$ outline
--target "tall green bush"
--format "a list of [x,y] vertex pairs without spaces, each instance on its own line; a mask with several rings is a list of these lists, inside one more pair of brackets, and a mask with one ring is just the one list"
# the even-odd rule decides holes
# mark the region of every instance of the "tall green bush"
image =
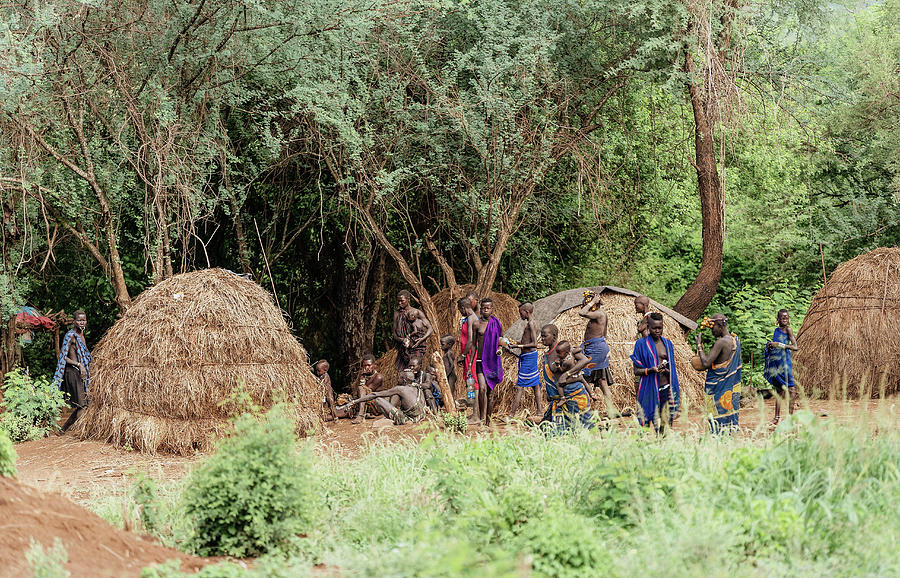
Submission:
[[4,430],[13,442],[27,441],[44,437],[59,417],[60,410],[65,404],[64,394],[45,377],[32,378],[19,367],[6,374],[3,385],[3,400],[1,405],[6,409],[0,420],[0,430]]
[[188,546],[199,555],[255,556],[285,547],[291,537],[309,529],[314,517],[311,458],[306,452],[297,452],[293,424],[282,409],[276,407],[260,421],[246,414],[237,420],[235,435],[223,441],[217,452],[191,474],[185,490],[185,513],[193,526]]

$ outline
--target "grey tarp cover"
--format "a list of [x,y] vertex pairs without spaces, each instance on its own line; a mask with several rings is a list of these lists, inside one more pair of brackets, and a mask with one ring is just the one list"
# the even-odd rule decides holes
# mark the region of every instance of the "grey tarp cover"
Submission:
[[[630,290],[611,286],[598,286],[573,289],[554,294],[534,302],[533,318],[539,328],[554,321],[559,314],[574,307],[580,307],[583,302],[583,295],[584,291],[590,290],[596,293],[612,292],[632,296],[637,296],[641,294]],[[676,320],[686,330],[693,330],[697,328],[697,324],[693,321],[651,299],[652,306]],[[520,339],[524,328],[524,322],[520,318],[503,334],[514,341]]]

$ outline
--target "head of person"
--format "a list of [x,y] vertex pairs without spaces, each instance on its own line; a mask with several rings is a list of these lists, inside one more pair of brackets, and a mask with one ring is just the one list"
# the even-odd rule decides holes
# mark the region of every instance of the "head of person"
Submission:
[[659,338],[662,336],[663,332],[664,323],[662,314],[658,312],[653,312],[649,315],[647,327],[654,338]]
[[397,298],[398,300],[398,304],[401,309],[404,309],[408,307],[411,299],[411,293],[406,290],[401,290],[398,294]]
[[529,302],[525,302],[520,305],[518,309],[522,320],[526,320],[530,318],[533,312],[534,308],[533,304]]
[[314,365],[315,374],[320,377],[326,374],[330,369],[330,365],[328,361],[323,359],[316,362]]
[[474,311],[478,308],[479,300],[478,294],[473,291],[471,291],[466,294],[466,297],[469,301],[471,307]]
[[457,307],[459,312],[463,317],[467,316],[468,309],[473,309],[471,302],[468,297],[463,297],[457,300]]
[[408,366],[409,370],[414,372],[418,372],[421,368],[421,361],[418,357],[414,357],[410,359]]
[[646,314],[649,310],[649,297],[642,295],[638,295],[640,296],[635,297],[634,302],[635,312],[639,314]]
[[482,319],[489,319],[493,313],[493,302],[490,298],[486,298],[481,300],[480,305],[480,314]]
[[777,313],[777,322],[779,326],[783,328],[789,326],[790,318],[789,313],[787,309],[780,309]]
[[559,330],[557,326],[553,324],[547,324],[542,327],[540,332],[541,334],[541,343],[547,347],[551,347],[557,342]]
[[373,354],[368,354],[364,356],[363,355],[361,368],[363,374],[368,375],[375,373],[376,369],[376,360]]
[[82,310],[77,310],[73,315],[73,328],[82,333],[83,333],[86,327],[87,322],[86,313]]
[[557,344],[556,349],[558,355],[560,359],[567,357],[571,352],[571,346],[570,342],[566,340],[562,340]]
[[443,351],[447,351],[451,349],[455,344],[456,340],[453,336],[448,334],[441,337],[440,341],[441,347]]
[[727,319],[723,314],[715,314],[710,318],[713,323],[711,330],[714,336],[718,338],[724,336],[728,334]]
[[418,318],[419,314],[419,310],[413,307],[408,307],[405,314],[408,321],[414,321]]

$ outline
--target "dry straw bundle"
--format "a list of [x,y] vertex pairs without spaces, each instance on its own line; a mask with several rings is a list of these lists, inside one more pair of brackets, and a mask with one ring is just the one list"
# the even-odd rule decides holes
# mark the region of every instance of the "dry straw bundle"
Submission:
[[266,409],[281,400],[291,404],[301,430],[319,427],[323,393],[309,366],[306,351],[296,340],[268,292],[250,280],[221,269],[210,269],[173,276],[142,293],[123,317],[106,333],[93,352],[91,404],[79,422],[81,437],[98,439],[148,452],[164,451],[182,454],[209,449],[213,439],[230,429],[229,419],[243,409],[230,401],[236,392],[245,392],[253,403]]
[[838,399],[883,396],[900,393],[900,350],[893,335],[900,324],[900,248],[879,248],[840,265],[813,299],[797,337],[799,350],[796,354],[797,380],[808,395]]
[[[616,288],[601,287],[592,289],[601,291],[603,306],[609,320],[607,339],[610,349],[610,359],[615,385],[611,388],[615,405],[621,410],[626,407],[636,408],[636,395],[630,356],[634,349],[638,317],[634,311],[634,292]],[[681,385],[683,402],[696,407],[702,402],[704,389],[704,375],[692,369],[689,362],[694,353],[683,337],[685,328],[681,323],[685,323],[688,328],[694,328],[694,324],[686,319],[676,320],[670,310],[662,310],[658,304],[651,302],[651,311],[662,311],[664,322],[664,335],[672,341],[676,355],[675,364]],[[581,301],[582,288],[568,291],[546,298],[550,306],[542,306],[543,299],[535,303],[535,318],[539,329],[545,323],[554,323],[560,329],[560,339],[569,341],[576,345],[582,344],[587,320],[577,314]],[[494,411],[497,416],[509,414],[516,390],[517,360],[514,356],[506,354],[504,358],[504,380],[493,392]],[[535,414],[533,398],[530,394],[524,396],[520,411]],[[521,324],[507,332],[507,336],[516,339],[521,336]],[[597,410],[603,408],[603,401],[593,403]],[[549,311],[549,315],[543,319],[539,316],[542,311]]]
[[[457,311],[456,300],[473,290],[476,286],[469,284],[458,286],[456,299],[452,299],[450,289],[443,289],[432,297],[439,318],[434,325],[434,331],[440,336],[450,334],[459,340],[459,326],[460,316]],[[505,329],[514,323],[519,317],[518,307],[520,303],[512,296],[494,291],[490,296],[494,302],[494,315],[498,318]],[[396,359],[396,349],[390,349],[377,360],[377,366],[384,378],[385,383],[391,386],[396,385],[398,376],[394,368],[394,363]],[[426,353],[426,359],[430,359],[431,349]],[[457,367],[457,376],[461,378],[461,370]],[[455,349],[458,353],[458,344]]]

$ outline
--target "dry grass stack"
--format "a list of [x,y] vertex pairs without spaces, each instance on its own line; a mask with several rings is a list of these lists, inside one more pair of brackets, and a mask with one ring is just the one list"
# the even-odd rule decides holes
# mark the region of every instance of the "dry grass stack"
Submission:
[[[637,317],[634,311],[634,296],[620,293],[606,288],[601,294],[603,305],[609,320],[607,339],[610,349],[610,365],[615,382],[611,389],[614,403],[620,410],[626,407],[635,408],[637,403],[630,357],[633,351],[636,338]],[[683,337],[683,327],[665,311],[661,311],[664,319],[664,335],[672,341],[676,355],[675,363],[682,389],[682,399],[693,407],[699,407],[703,399],[704,375],[691,368],[689,362],[694,353]],[[495,415],[507,415],[511,408],[516,389],[517,359],[508,353],[504,358],[504,380],[493,393],[494,399]],[[560,339],[569,341],[576,345],[582,344],[587,321],[578,315],[578,306],[561,312],[551,321],[560,329]],[[536,411],[532,395],[523,396],[523,406],[519,410],[534,415]],[[596,409],[605,409],[601,401],[593,403]],[[661,310],[651,303],[651,312]]]
[[245,408],[233,402],[233,393],[242,390],[255,405],[266,408],[285,400],[293,409],[301,431],[319,426],[322,392],[309,367],[306,351],[296,340],[268,292],[254,282],[222,269],[210,269],[174,276],[145,291],[103,337],[93,351],[92,403],[78,423],[83,438],[98,439],[148,452],[164,451],[182,454],[209,449],[214,438],[230,430],[229,419]]
[[838,399],[885,396],[900,393],[900,348],[893,336],[900,325],[900,248],[879,248],[840,265],[813,299],[797,337],[799,349],[795,356],[797,382],[809,396]]
[[[443,289],[432,297],[438,316],[435,331],[440,336],[448,333],[459,339],[459,321],[460,317],[457,311],[455,301],[451,298],[450,289]],[[519,318],[518,308],[519,302],[513,297],[503,293],[493,292],[490,297],[494,300],[494,314],[500,321],[505,330]],[[397,373],[394,369],[394,363],[396,359],[396,350],[390,349],[377,360],[377,365],[383,376],[386,383],[392,386],[397,383]],[[459,286],[457,299],[474,290],[475,286],[471,284],[466,284]],[[461,379],[461,371],[457,368],[457,378]],[[427,359],[431,354],[430,348],[426,355]],[[419,305],[414,299],[414,307]]]

